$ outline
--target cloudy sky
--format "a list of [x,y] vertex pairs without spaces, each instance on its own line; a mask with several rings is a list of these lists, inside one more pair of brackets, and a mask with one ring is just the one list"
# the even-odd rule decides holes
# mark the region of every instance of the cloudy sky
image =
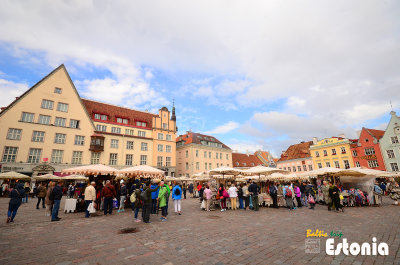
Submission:
[[179,134],[188,130],[212,134],[235,150],[242,151],[268,150],[277,156],[291,144],[313,139],[334,136],[341,133],[354,138],[361,127],[385,128],[390,116],[391,102],[395,111],[400,112],[400,2],[395,0],[325,1],[134,1],[39,1],[14,1],[2,0],[0,6],[0,105],[5,106],[56,67],[64,63],[82,97],[143,110],[155,111],[165,105],[170,108],[174,98],[177,111]]

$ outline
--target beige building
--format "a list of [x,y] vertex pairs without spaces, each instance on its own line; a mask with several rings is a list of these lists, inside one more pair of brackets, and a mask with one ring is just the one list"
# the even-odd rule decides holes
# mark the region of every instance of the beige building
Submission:
[[188,132],[184,135],[180,135],[176,140],[177,168],[177,176],[192,176],[197,173],[204,171],[206,171],[223,166],[232,167],[232,150],[227,146],[214,137],[197,133]]
[[[165,170],[171,175],[175,170],[175,154],[176,120],[174,113],[170,119],[168,110],[165,106],[160,110],[158,115],[89,100],[81,99],[64,66],[61,65],[0,112],[0,149],[3,153],[1,160],[2,171],[8,171],[12,170],[28,174],[37,174],[59,172],[64,168],[81,165],[100,163],[120,168],[144,164],[157,166],[157,157],[163,156],[162,163],[158,163],[158,168]],[[155,147],[162,141],[154,137],[160,133],[166,134],[165,145],[170,145],[167,151],[158,152]],[[163,129],[163,123],[167,123],[167,128]],[[162,121],[158,127],[159,120],[162,116]]]

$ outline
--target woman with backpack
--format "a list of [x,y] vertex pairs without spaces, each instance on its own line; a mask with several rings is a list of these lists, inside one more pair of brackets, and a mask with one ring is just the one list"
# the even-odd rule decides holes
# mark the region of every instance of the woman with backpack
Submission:
[[223,196],[227,194],[227,193],[222,183],[221,183],[219,188],[218,190],[218,194],[220,199],[221,211],[226,211],[226,196]]
[[291,185],[289,184],[290,185],[285,185],[283,188],[283,194],[286,202],[287,208],[288,206],[289,211],[295,209],[293,199],[293,191]]
[[17,213],[17,211],[20,206],[22,202],[22,198],[26,197],[25,196],[25,191],[23,185],[24,184],[19,183],[21,184],[17,184],[16,188],[11,191],[9,195],[10,199],[11,198],[9,202],[8,213],[7,223],[13,222],[15,217]]
[[175,185],[172,191],[172,198],[174,202],[175,215],[176,214],[181,215],[181,206],[182,190],[179,184],[178,184],[176,185]]
[[137,222],[141,222],[141,221],[138,217],[139,210],[143,207],[143,203],[140,199],[141,189],[140,191],[140,186],[133,186],[136,188],[132,193],[130,200],[133,206],[132,209],[134,213],[134,221]]

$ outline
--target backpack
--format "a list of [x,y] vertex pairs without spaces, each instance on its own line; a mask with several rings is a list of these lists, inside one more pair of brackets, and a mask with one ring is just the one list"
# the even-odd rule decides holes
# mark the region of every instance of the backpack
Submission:
[[176,188],[174,194],[175,196],[179,196],[181,193],[180,194],[180,189],[178,188]]
[[140,194],[140,200],[144,201],[145,203],[148,199],[148,195],[146,191],[147,190],[143,190]]
[[136,199],[136,195],[135,192],[133,192],[130,197],[130,199],[131,203],[135,203]]
[[290,198],[291,196],[292,198],[292,192],[290,188],[287,188],[286,191],[286,197]]

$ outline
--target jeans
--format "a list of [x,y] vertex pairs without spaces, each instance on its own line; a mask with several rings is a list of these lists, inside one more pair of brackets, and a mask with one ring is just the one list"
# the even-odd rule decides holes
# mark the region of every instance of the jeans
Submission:
[[120,196],[120,203],[119,210],[124,209],[125,205],[125,202],[126,196]]
[[243,198],[239,198],[239,208],[241,209],[245,208],[242,206],[244,206],[243,202]]
[[137,219],[138,219],[138,215],[140,208],[141,207],[136,207],[138,208],[134,208],[134,218]]
[[302,193],[301,196],[301,202],[303,206],[307,206],[307,199],[304,193]]
[[45,208],[45,198],[43,197],[38,197],[38,200],[36,208],[39,209],[40,201],[42,201],[42,207]]
[[157,210],[157,199],[152,199],[151,210],[151,214],[156,214]]
[[28,196],[30,195],[26,194],[25,197],[22,198],[22,203],[28,203]]
[[88,208],[89,204],[93,202],[93,200],[85,200],[85,217],[88,218],[89,218],[90,214],[88,210]]
[[13,221],[17,213],[18,209],[20,205],[9,205],[8,210],[8,217],[11,217],[11,221]]
[[181,200],[174,200],[174,205],[175,213],[178,213],[176,212],[180,213],[181,211]]
[[58,211],[59,213],[60,204],[61,200],[54,200],[54,202],[52,214],[52,220],[54,220],[58,219]]
[[252,197],[253,203],[253,207],[254,211],[259,211],[258,195],[253,195]]
[[113,199],[112,197],[106,198],[108,197],[104,197],[104,215],[111,214],[112,214],[113,204]]
[[165,206],[161,208],[162,210],[162,216],[165,217],[167,216],[167,207]]
[[143,221],[146,223],[150,222],[151,205],[151,204],[152,203],[147,203],[149,204],[144,204],[143,211]]

